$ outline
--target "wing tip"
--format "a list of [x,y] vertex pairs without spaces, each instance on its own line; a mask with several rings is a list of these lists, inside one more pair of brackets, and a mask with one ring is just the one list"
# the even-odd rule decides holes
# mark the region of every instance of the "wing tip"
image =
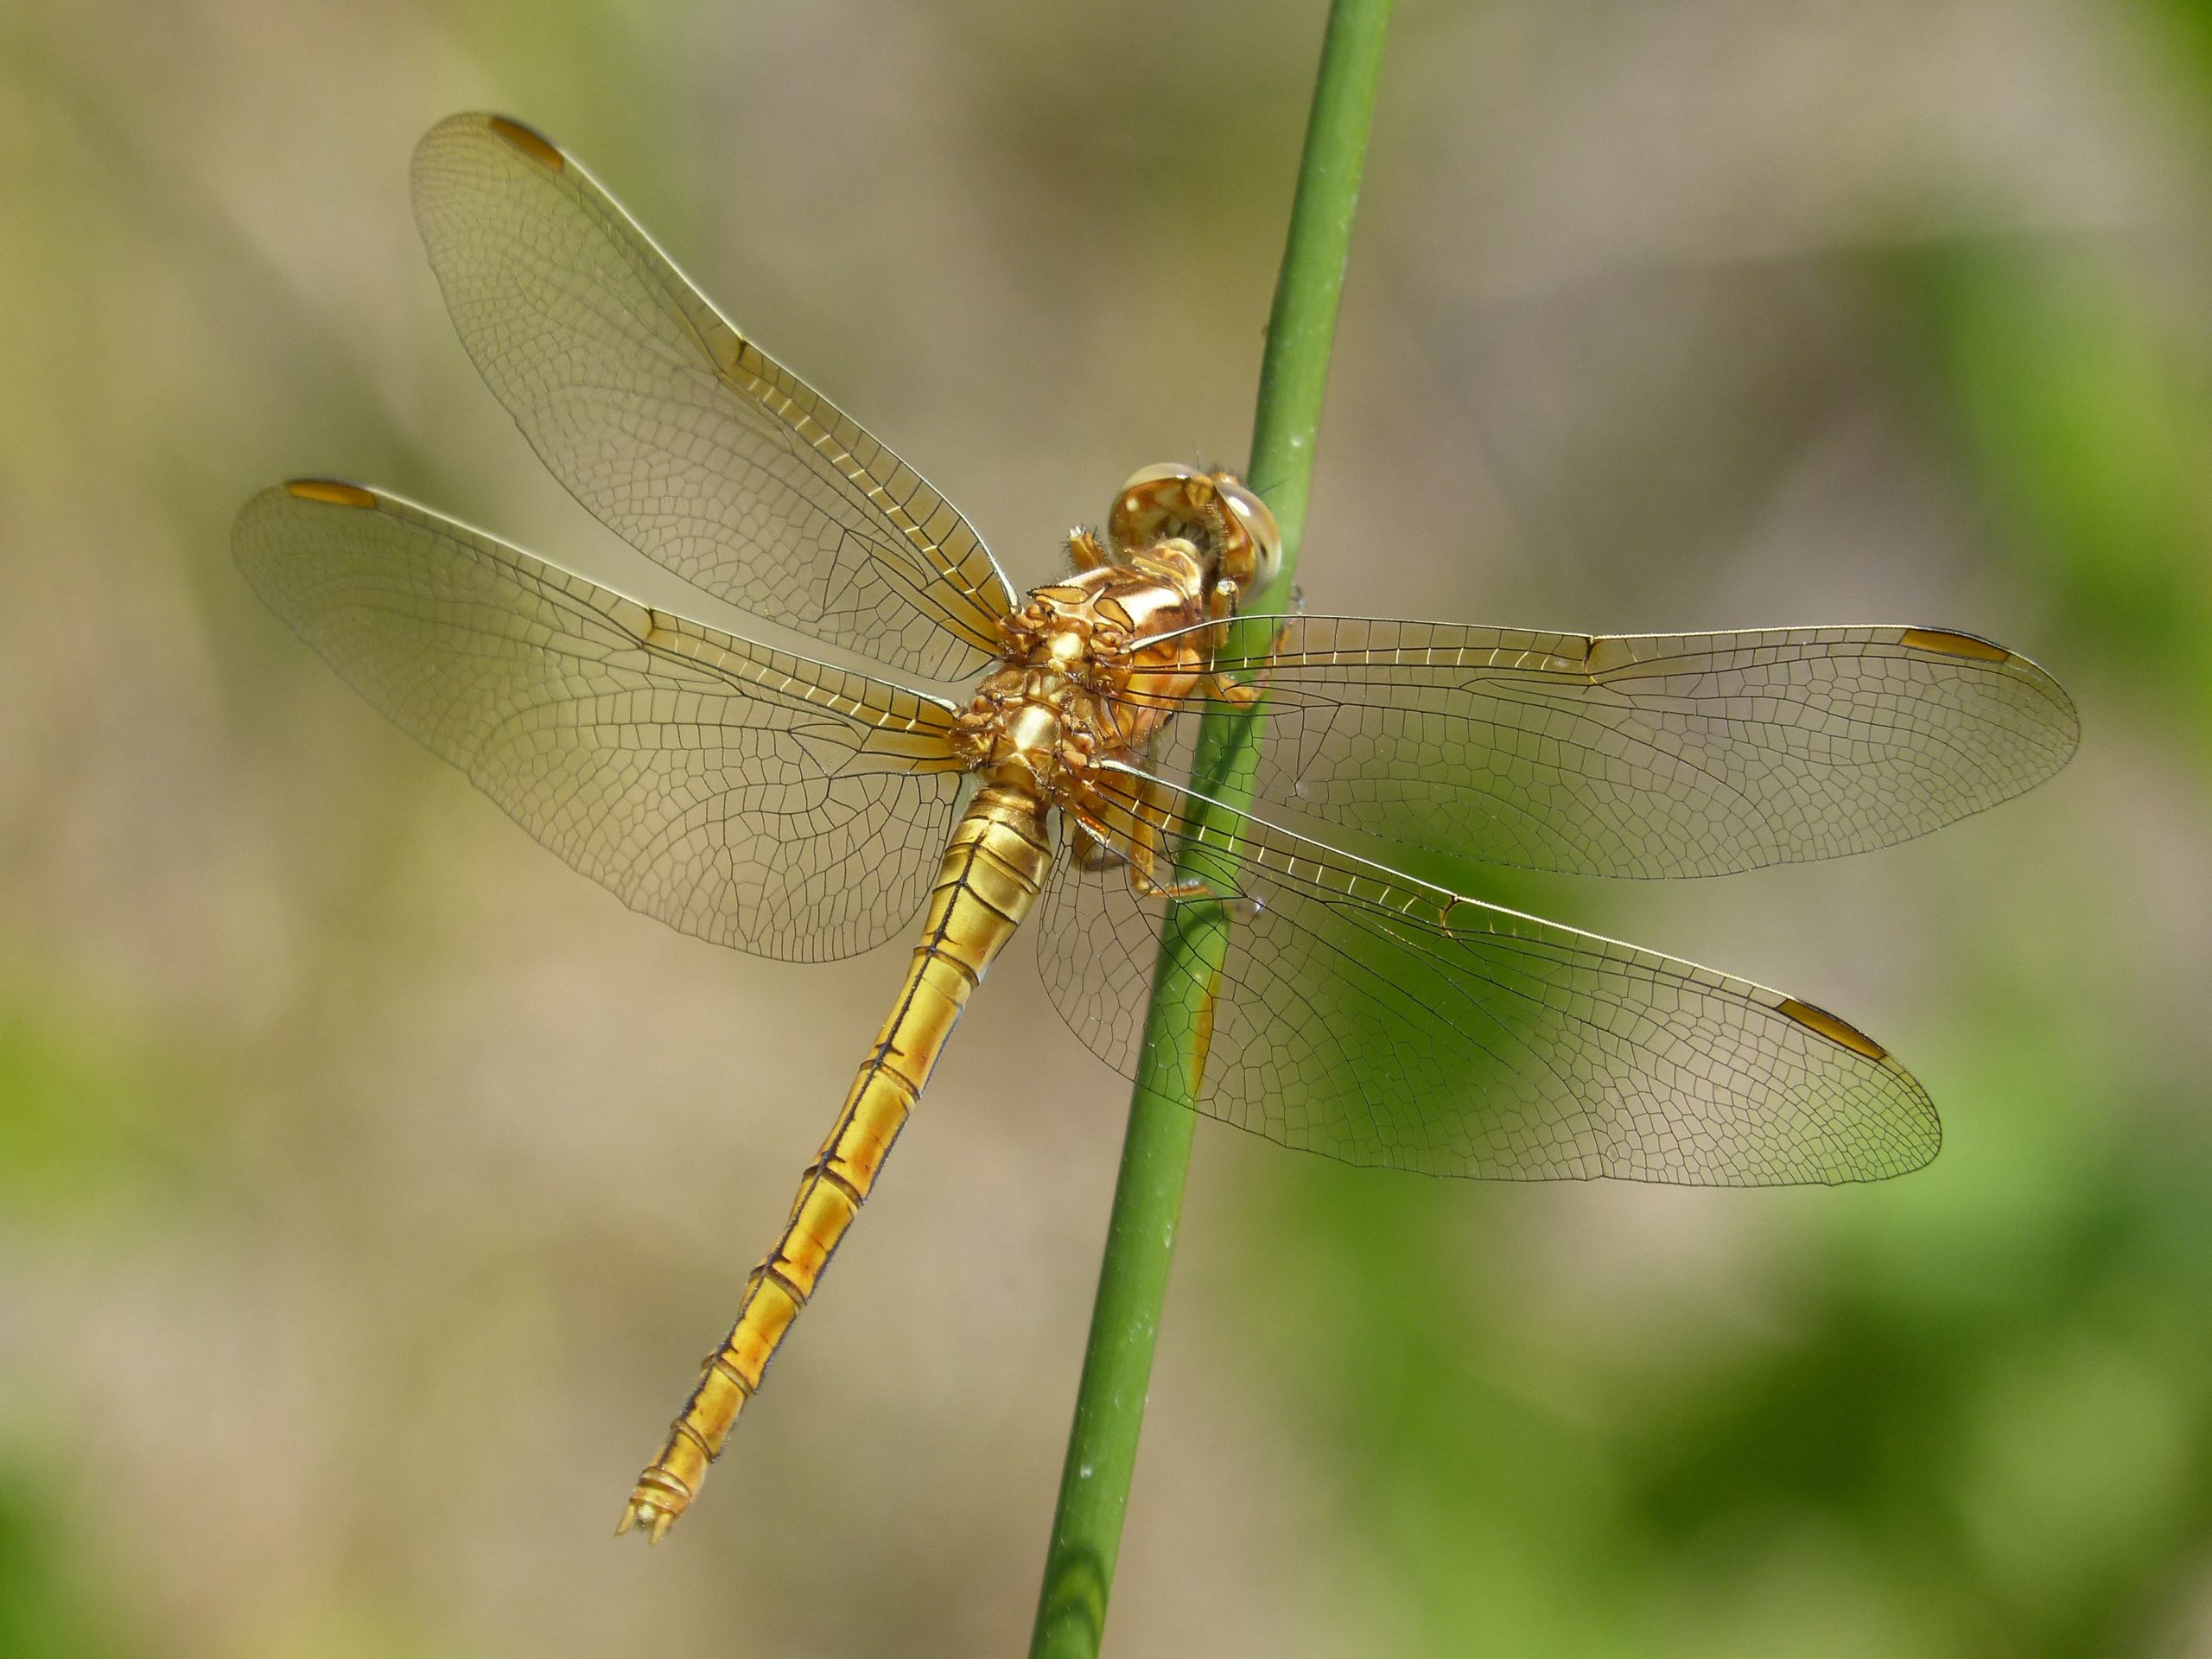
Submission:
[[494,138],[553,174],[565,172],[570,163],[563,150],[548,137],[525,122],[493,111],[462,111],[442,119],[426,131],[416,148],[418,167],[448,142],[465,143]]
[[1911,1097],[1916,1109],[1910,1122],[1901,1126],[1904,1133],[1882,1147],[1884,1156],[1880,1162],[1850,1166],[1848,1173],[1823,1183],[1831,1185],[1856,1185],[1893,1179],[1918,1172],[1933,1163],[1942,1150],[1943,1137],[1942,1122],[1931,1102],[1916,1083]]
[[2063,769],[2077,750],[2081,734],[2079,710],[2063,684],[2033,659],[1980,636],[1954,629],[1909,626],[1899,631],[1896,643],[1906,649],[1985,664],[2000,670],[2040,695],[2053,713],[2049,730],[2056,739],[2055,760],[2045,770],[2025,780],[2012,793],[2021,793]]
[[1810,1179],[1824,1185],[1853,1185],[1897,1178],[1927,1166],[1940,1154],[1943,1138],[1942,1122],[1925,1089],[1883,1046],[1839,1016],[1794,997],[1783,996],[1773,1005],[1775,1012],[1827,1041],[1871,1063],[1886,1074],[1891,1087],[1890,1101],[1877,1120],[1861,1123],[1834,1163]]
[[1891,1058],[1882,1064],[1904,1087],[1902,1094],[1892,1101],[1885,1134],[1866,1148],[1875,1156],[1852,1160],[1847,1175],[1830,1185],[1860,1184],[1896,1179],[1918,1171],[1933,1163],[1942,1151],[1944,1135],[1941,1116],[1923,1086]]
[[232,557],[254,587],[266,597],[269,575],[287,556],[289,538],[284,528],[286,511],[296,502],[356,510],[384,510],[389,504],[378,492],[348,481],[324,477],[297,477],[267,486],[244,501],[232,522],[231,538]]

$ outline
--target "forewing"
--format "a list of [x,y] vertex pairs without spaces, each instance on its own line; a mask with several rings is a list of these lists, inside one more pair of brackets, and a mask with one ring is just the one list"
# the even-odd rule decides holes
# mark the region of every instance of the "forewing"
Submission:
[[947,747],[950,713],[936,700],[849,671],[810,662],[649,608],[396,496],[327,480],[302,480],[269,489],[245,504],[232,533],[237,561],[258,594],[346,678],[393,721],[461,769],[534,836],[632,906],[685,932],[779,959],[821,961],[880,944],[919,909],[949,832],[960,777]]
[[[1926,1093],[1878,1045],[1821,1009],[1707,969],[1475,901],[1404,877],[1215,805],[1204,809],[1199,859],[1214,893],[1240,901],[1211,912],[1228,927],[1227,957],[1217,984],[1190,973],[1163,988],[1167,1039],[1204,1057],[1196,1096],[1203,1111],[1283,1144],[1346,1160],[1445,1175],[1524,1179],[1616,1177],[1694,1185],[1764,1185],[1876,1179],[1919,1167],[1936,1154],[1941,1128]],[[1134,1078],[1166,901],[1137,899],[1122,868],[1089,869],[1063,855],[1040,914],[1040,957],[1055,1005],[1093,1052]],[[1151,811],[1171,838],[1192,829],[1195,798],[1166,791],[1163,813],[1126,773],[1106,784],[1121,817]]]
[[2079,737],[2075,709],[2058,683],[2030,660],[1975,637],[1938,629],[1853,626],[1681,635],[1602,637],[1344,618],[1292,618],[1273,652],[1219,661],[1236,677],[1264,679],[1266,735],[1255,798],[1265,805],[1388,839],[1508,866],[1562,873],[1643,877],[1709,875],[1854,853],[1906,841],[2032,788],[2066,764]]
[[704,591],[822,639],[933,677],[965,677],[995,648],[995,621],[1010,605],[1007,584],[982,540],[935,489],[842,412],[730,326],[582,166],[530,129],[502,118],[472,113],[451,118],[427,133],[414,156],[416,216],[455,326],[471,357],[547,466],[605,524]]

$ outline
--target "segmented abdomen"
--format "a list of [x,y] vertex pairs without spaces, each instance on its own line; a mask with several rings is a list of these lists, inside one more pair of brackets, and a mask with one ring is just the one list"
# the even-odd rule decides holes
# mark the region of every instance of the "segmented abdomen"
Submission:
[[692,1500],[744,1403],[754,1393],[790,1326],[805,1306],[916,1103],[971,991],[1033,904],[1050,867],[1052,853],[1043,802],[1016,786],[994,785],[981,791],[953,832],[933,888],[925,926],[896,1003],[860,1070],[836,1124],[802,1178],[786,1226],[771,1254],[750,1275],[732,1332],[707,1362],[661,1452],[639,1477],[620,1529],[644,1524],[657,1541]]

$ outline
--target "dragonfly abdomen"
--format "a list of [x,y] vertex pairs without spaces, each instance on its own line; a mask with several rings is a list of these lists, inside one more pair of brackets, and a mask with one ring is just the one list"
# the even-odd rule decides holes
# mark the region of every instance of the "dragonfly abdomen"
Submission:
[[644,1525],[656,1541],[692,1501],[744,1404],[759,1388],[770,1363],[871,1189],[969,995],[1036,900],[1053,855],[1043,800],[1021,786],[995,783],[980,791],[951,836],[932,891],[925,925],[895,1005],[862,1064],[836,1123],[802,1177],[788,1221],[773,1250],[749,1276],[734,1326],[703,1366],[700,1379],[659,1454],[639,1477],[620,1530]]

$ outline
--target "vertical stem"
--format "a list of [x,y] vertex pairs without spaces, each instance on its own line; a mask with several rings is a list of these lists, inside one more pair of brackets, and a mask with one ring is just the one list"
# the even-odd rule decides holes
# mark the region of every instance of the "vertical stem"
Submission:
[[[1032,1659],[1092,1659],[1099,1651],[1196,1124],[1211,1007],[1197,1010],[1157,992],[1150,1007],[1031,1648]],[[1284,256],[1269,321],[1248,479],[1267,499],[1284,534],[1284,564],[1271,588],[1255,597],[1236,649],[1264,649],[1269,624],[1257,620],[1287,598],[1303,529],[1328,365],[1391,0],[1332,0]],[[1233,923],[1216,904],[1171,905],[1163,930],[1154,986],[1217,985]],[[1247,804],[1256,760],[1257,721],[1217,708],[1205,715],[1192,772],[1200,791],[1235,809]],[[1205,879],[1186,855],[1180,871]],[[1215,880],[1234,879],[1215,864]]]

